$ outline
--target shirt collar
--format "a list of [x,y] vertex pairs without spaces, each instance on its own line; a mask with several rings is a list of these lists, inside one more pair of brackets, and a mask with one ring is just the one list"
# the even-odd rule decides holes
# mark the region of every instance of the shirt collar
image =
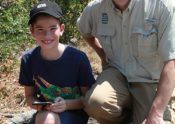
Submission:
[[136,1],[137,0],[131,0],[128,6],[129,11],[132,11],[133,7],[134,8]]
[[[125,9],[131,11],[132,11],[133,7],[134,8],[136,1],[137,0],[131,0],[127,8]],[[121,12],[118,8],[116,8],[112,0],[109,0],[109,3],[110,7],[111,7],[117,11],[118,13],[118,11]]]

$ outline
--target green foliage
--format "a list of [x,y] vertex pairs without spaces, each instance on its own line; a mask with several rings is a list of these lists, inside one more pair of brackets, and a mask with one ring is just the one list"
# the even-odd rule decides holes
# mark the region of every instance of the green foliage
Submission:
[[65,32],[62,38],[62,40],[63,42],[68,41],[70,41],[71,38],[75,38],[75,36],[78,40],[80,37],[80,36],[77,29],[76,23],[77,19],[81,13],[83,9],[88,2],[90,0],[51,0],[57,2],[60,6],[62,9],[64,17],[64,21],[63,22],[66,26]]
[[31,45],[32,41],[33,41],[31,36],[30,35],[29,29],[27,24],[28,18],[28,13],[32,5],[33,4],[29,1],[27,1],[17,0],[12,2],[8,2],[5,4],[0,4],[2,5],[0,11],[0,52],[0,61],[3,61],[8,58],[9,59],[14,59],[19,52],[23,50],[29,45]]
[[1,92],[0,93],[0,101],[3,97],[3,96]]
[[[30,34],[29,29],[28,21],[29,17],[29,12],[33,5],[37,3],[40,0],[0,0],[0,62],[2,62],[7,59],[15,59],[15,58],[21,51],[25,51],[27,47],[28,48],[35,43],[35,41]],[[58,3],[62,9],[64,17],[64,22],[63,22],[66,26],[65,32],[62,38],[61,37],[61,42],[65,43],[69,42],[71,38],[80,38],[80,36],[77,30],[76,23],[76,21],[85,6],[89,0],[51,0],[49,1],[54,1]]]
[[0,86],[0,101],[4,96],[8,96],[9,91],[7,87],[6,86],[2,86],[1,88]]

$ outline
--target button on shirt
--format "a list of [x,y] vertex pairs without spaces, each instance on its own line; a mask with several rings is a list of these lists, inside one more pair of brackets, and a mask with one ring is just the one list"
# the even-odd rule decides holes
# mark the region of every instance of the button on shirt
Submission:
[[112,0],[92,0],[84,10],[82,14],[77,21],[77,25],[79,30],[81,34],[87,37],[96,37],[99,41],[107,56],[107,59],[110,65],[115,67],[125,75],[129,82],[158,82],[163,65],[164,62],[175,58],[175,26],[174,5],[174,0],[132,0],[127,8],[122,12],[116,8]]

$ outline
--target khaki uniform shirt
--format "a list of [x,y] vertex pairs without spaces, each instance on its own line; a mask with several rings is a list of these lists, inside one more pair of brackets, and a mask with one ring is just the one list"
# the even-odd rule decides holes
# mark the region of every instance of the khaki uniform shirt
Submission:
[[174,0],[131,0],[130,4],[126,10],[122,12],[114,6],[112,0],[92,0],[84,10],[82,14],[77,21],[77,25],[79,30],[81,34],[87,37],[96,37],[99,41],[105,52],[107,56],[107,60],[110,64],[110,65],[115,67],[125,75],[129,82],[159,82],[160,75],[164,62],[175,58],[175,26],[174,5]]

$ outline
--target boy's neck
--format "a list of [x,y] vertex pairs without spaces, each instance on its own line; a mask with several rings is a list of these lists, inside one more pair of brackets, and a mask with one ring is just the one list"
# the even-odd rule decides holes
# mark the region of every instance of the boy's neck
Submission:
[[60,43],[59,44],[57,49],[52,49],[45,51],[47,50],[42,50],[42,48],[40,52],[42,57],[47,60],[56,60],[61,56],[62,56],[63,53],[65,49],[65,45]]

